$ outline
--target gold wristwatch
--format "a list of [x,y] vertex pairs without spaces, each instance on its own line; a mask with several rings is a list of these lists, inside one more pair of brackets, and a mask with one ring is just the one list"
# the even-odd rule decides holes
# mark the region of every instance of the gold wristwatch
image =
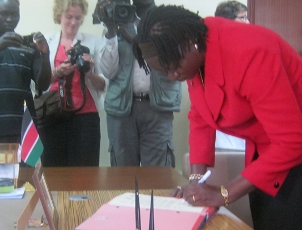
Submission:
[[225,205],[226,206],[228,206],[229,202],[228,197],[229,194],[227,189],[222,185],[220,188],[221,188],[221,194],[224,199]]

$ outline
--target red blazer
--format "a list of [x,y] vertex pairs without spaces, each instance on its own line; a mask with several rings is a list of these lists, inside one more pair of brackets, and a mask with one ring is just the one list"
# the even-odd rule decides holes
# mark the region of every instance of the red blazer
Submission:
[[[213,167],[215,154],[214,147],[216,129],[246,140],[246,167],[241,174],[254,185],[268,194],[275,196],[283,183],[290,169],[302,163],[302,59],[282,38],[272,31],[259,26],[240,23],[225,19],[209,17],[204,20],[209,29],[207,44],[205,67],[205,87],[202,86],[199,73],[191,80],[187,80],[191,104],[189,115],[190,125],[189,143],[190,147],[190,164],[205,164]],[[259,155],[258,159],[253,161],[255,149]]]

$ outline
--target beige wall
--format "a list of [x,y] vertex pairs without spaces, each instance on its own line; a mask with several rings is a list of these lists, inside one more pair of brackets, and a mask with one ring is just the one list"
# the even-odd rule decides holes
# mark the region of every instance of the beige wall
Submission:
[[[21,18],[16,31],[22,35],[28,34],[32,32],[40,31],[43,33],[47,33],[59,30],[61,26],[55,25],[52,19],[52,8],[53,0],[20,0],[21,4]],[[190,104],[187,93],[187,88],[186,83],[183,83],[183,99],[181,112],[175,113],[174,126],[174,140],[176,159],[176,168],[181,172],[182,158],[183,153],[188,152],[188,145],[187,141],[188,137],[188,125],[187,114]],[[186,8],[195,12],[199,11],[199,15],[203,17],[213,15],[216,7],[222,0],[156,0],[156,5],[165,4],[169,4],[182,5]],[[101,147],[100,166],[110,166],[109,158],[108,147],[107,129],[106,125],[105,112],[101,110],[101,133],[102,137],[101,142]],[[92,15],[97,0],[87,0],[89,4],[89,11],[80,30],[84,32],[102,35],[102,25],[92,25]],[[238,0],[246,5],[247,0]]]

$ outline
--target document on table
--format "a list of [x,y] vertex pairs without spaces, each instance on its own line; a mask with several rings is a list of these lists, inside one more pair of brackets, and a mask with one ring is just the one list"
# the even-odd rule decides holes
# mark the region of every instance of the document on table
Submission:
[[3,199],[22,199],[25,193],[25,188],[23,187],[21,188],[17,188],[12,191],[13,192],[7,193],[0,193],[0,200]]
[[[190,212],[200,213],[203,211],[204,207],[194,207],[190,205],[186,202],[183,202],[183,199],[176,198],[172,197],[168,197],[154,196],[154,209],[167,210],[175,211]],[[110,205],[120,206],[131,207],[135,207],[135,196],[131,193],[125,193],[121,195],[116,197],[110,201],[109,202]],[[139,194],[140,207],[142,208],[146,208],[146,209],[150,208],[150,195]]]

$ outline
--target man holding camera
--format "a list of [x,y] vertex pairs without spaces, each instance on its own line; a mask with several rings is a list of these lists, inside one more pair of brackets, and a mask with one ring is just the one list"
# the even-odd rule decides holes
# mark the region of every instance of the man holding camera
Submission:
[[0,143],[21,143],[21,135],[22,119],[24,111],[24,101],[26,101],[28,107],[33,113],[33,99],[30,87],[31,80],[35,81],[37,89],[42,90],[46,90],[49,85],[51,77],[51,72],[49,60],[49,49],[46,41],[43,35],[39,32],[32,35],[29,44],[24,45],[25,41],[24,37],[14,32],[20,18],[19,5],[19,0],[0,0],[0,87]]
[[[115,55],[107,56],[105,52],[102,57],[102,62],[108,64],[115,63],[119,57],[119,69],[112,68],[110,72],[104,75],[109,78],[109,84],[105,99],[105,110],[107,113],[107,123],[109,142],[109,150],[111,154],[111,166],[168,166],[175,167],[175,157],[173,151],[174,149],[172,139],[173,131],[172,127],[173,117],[173,112],[180,111],[181,95],[181,84],[178,82],[172,82],[165,76],[154,70],[147,74],[140,68],[138,63],[133,54],[132,47],[132,41],[136,35],[136,28],[142,15],[149,9],[155,5],[154,0],[133,0],[133,5],[125,5],[119,1],[99,0],[99,12],[101,21],[105,24],[106,30],[105,37],[111,42],[116,41],[117,45],[111,44],[112,53],[117,53],[117,58],[114,58]],[[132,17],[132,9],[135,9],[134,17]]]

